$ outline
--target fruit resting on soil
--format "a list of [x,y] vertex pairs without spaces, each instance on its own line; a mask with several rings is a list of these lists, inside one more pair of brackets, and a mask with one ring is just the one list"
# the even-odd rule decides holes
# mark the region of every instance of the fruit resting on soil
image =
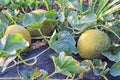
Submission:
[[22,35],[24,39],[30,43],[31,43],[31,37],[29,32],[27,31],[29,30],[27,30],[23,27],[19,25],[12,25],[8,26],[6,30],[5,35],[10,34],[17,34],[18,33]]
[[[43,35],[46,36],[50,36],[52,33],[54,29],[54,25],[52,23],[45,21],[43,24],[43,25],[40,29]],[[27,29],[29,32],[31,36],[32,37],[36,37],[40,36],[40,33],[37,28],[33,28],[27,27]]]
[[97,30],[89,30],[85,32],[84,32],[79,38],[77,45],[78,50],[81,57],[83,58],[92,59],[99,58],[103,58],[102,54],[101,56],[101,52],[102,52],[107,49],[108,49],[111,43],[110,44],[110,40],[108,36],[104,32]]
[[[47,21],[46,20],[43,24],[43,25],[40,29],[43,35],[48,36],[50,36],[52,33],[54,29],[54,25],[51,23]],[[41,35],[40,34],[37,28],[33,28],[27,27],[28,31],[29,31],[31,36],[33,37],[37,37]],[[30,13],[34,13],[39,14],[41,13],[45,13],[46,11],[47,10],[43,10],[39,9],[40,10],[35,10]]]

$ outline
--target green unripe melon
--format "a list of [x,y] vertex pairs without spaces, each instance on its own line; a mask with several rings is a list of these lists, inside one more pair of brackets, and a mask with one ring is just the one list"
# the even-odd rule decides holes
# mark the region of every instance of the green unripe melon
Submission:
[[[46,21],[42,24],[44,25],[40,28],[41,31],[44,36],[50,36],[54,30],[54,25],[48,21]],[[31,36],[33,37],[37,37],[41,35],[40,34],[37,28],[33,28],[27,27],[28,31],[29,31]],[[35,10],[30,13],[34,13],[38,14],[48,12],[46,10],[38,9],[40,10]]]

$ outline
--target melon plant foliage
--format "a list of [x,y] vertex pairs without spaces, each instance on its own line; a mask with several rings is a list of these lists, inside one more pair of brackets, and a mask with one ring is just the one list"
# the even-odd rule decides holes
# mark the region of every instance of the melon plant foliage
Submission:
[[[36,68],[31,71],[25,71],[21,72],[21,74],[26,80],[33,79],[47,79],[51,78],[54,74],[59,73],[61,73],[70,78],[74,80],[74,78],[78,79],[82,79],[84,75],[85,74],[92,71],[96,76],[101,76],[105,79],[107,80],[106,73],[110,73],[111,76],[115,77],[120,76],[120,22],[120,0],[0,0],[0,61],[0,71],[1,73],[10,68],[22,63],[28,62],[31,60],[35,60],[34,65],[37,61],[37,58],[50,49],[54,50],[56,52],[56,56],[52,56],[52,60],[55,68],[55,70],[53,73],[49,74],[46,70],[42,70],[38,68]],[[32,37],[32,39],[36,39],[43,40],[47,42],[49,47],[45,50],[34,56],[25,60],[20,57],[21,53],[28,47],[30,47],[28,43],[21,35],[22,34],[8,35],[4,36],[4,34],[8,26],[16,24],[24,27],[37,28],[37,29],[43,27],[44,22],[48,22],[52,24],[54,26],[54,30],[51,36],[48,36],[42,35],[41,30],[39,30],[40,36],[36,37]],[[107,58],[105,60],[95,59],[89,60],[85,59],[81,59],[79,55],[78,50],[76,47],[77,45],[77,41],[79,37],[82,33],[92,29],[96,29],[105,32],[110,38],[111,44],[109,48],[101,53],[100,54]],[[42,9],[47,11],[47,12],[38,14],[32,13],[31,12],[38,9]],[[113,61],[112,67],[108,67],[109,62]],[[81,61],[77,60],[72,56],[77,56],[80,60]],[[16,63],[10,66],[8,65],[12,62]],[[16,61],[19,57],[21,61]]]

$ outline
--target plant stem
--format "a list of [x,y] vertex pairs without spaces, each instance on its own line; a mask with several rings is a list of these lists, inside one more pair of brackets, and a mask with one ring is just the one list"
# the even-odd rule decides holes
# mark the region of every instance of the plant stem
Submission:
[[57,73],[59,72],[55,71],[54,72],[46,77],[45,80],[48,80],[48,78],[52,77],[52,76]]
[[82,15],[83,12],[83,0],[80,0],[80,4],[79,2],[80,6],[80,11]]
[[5,15],[11,20],[12,20],[12,21],[15,25],[16,23],[10,15],[6,14]]
[[50,49],[50,47],[49,47],[43,51],[34,57],[36,57],[36,58],[40,56],[42,54]]
[[104,25],[96,25],[99,26],[104,27],[104,28],[109,30],[110,31],[120,40],[120,36],[111,29],[107,27]]
[[[41,37],[32,37],[32,39],[43,39],[43,37],[39,36]],[[46,39],[50,39],[50,37],[49,36],[45,36]]]
[[69,76],[67,76],[65,80],[68,80],[69,78]]
[[23,7],[21,7],[22,10],[24,14],[26,13]]
[[106,80],[108,80],[106,76],[101,76]]
[[20,54],[21,53],[16,52],[18,57],[21,61],[23,63],[29,66],[31,66],[35,64],[36,63],[33,64],[32,62],[31,64],[26,62],[27,61],[23,60]]
[[120,4],[117,5],[111,8],[105,12],[104,11],[103,16],[105,16],[111,14],[120,10]]
[[48,41],[42,33],[40,29],[38,29],[39,32],[43,39],[48,42]]
[[73,74],[72,79],[73,80],[74,80],[75,76],[75,74]]
[[49,8],[47,3],[46,0],[43,0],[43,1],[45,4],[48,11],[49,11]]
[[18,62],[14,61],[14,64],[6,68],[7,69],[11,68],[19,64],[23,63],[24,60],[24,62],[27,61],[34,60],[34,62],[30,64],[33,65],[37,62],[37,57],[38,57],[45,52],[51,48],[49,46],[48,48],[44,50],[37,55],[31,58],[26,59]]

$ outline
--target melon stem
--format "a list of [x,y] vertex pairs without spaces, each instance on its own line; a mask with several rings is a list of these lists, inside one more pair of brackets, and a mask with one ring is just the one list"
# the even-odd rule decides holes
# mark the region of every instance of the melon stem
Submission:
[[41,36],[44,40],[48,42],[48,41],[42,33],[40,29],[38,29],[39,32]]
[[[35,56],[27,59],[23,60],[19,53],[17,53],[18,57],[21,61],[17,62],[14,60],[14,64],[6,68],[7,69],[11,68],[19,64],[23,63],[29,66],[33,65],[37,62],[37,58],[42,54],[49,50],[51,48],[49,47],[47,48]],[[32,61],[30,60],[34,60],[35,61],[31,63],[27,63],[27,61]]]

